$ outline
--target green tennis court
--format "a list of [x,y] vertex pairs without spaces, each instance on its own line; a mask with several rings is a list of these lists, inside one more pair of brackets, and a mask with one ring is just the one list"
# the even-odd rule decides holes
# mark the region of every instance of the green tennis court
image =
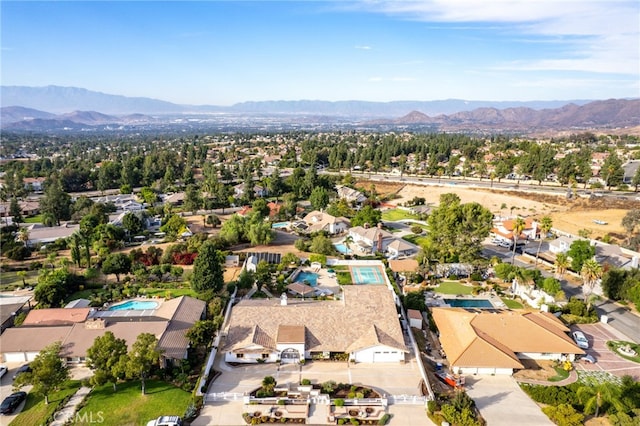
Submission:
[[350,268],[352,279],[355,284],[385,284],[383,273],[379,267],[375,266],[351,266]]

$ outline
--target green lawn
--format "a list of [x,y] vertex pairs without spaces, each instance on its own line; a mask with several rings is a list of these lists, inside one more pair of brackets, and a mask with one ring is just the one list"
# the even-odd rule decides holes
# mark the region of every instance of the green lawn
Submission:
[[472,294],[472,286],[466,286],[457,281],[444,281],[433,290],[438,293],[447,294],[457,295],[459,294],[464,295],[468,295]]
[[174,288],[170,289],[162,288],[146,288],[144,289],[140,289],[140,292],[143,292],[145,295],[150,296],[166,297],[168,294],[172,298],[183,296],[189,296],[195,298],[197,296],[197,292],[196,292],[190,288]]
[[407,211],[400,209],[393,209],[389,210],[382,211],[382,220],[389,221],[395,221],[407,219],[420,219],[417,215],[412,214]]
[[549,378],[548,380],[551,382],[556,382],[561,381],[569,377],[570,372],[566,370],[559,366],[554,368],[556,372],[557,375]]
[[59,407],[64,398],[73,394],[80,388],[80,381],[68,381],[61,387],[60,391],[53,393],[49,396],[49,404],[46,405],[43,397],[29,393],[24,407],[21,413],[11,422],[11,426],[28,426],[48,424],[47,420]]
[[40,214],[32,217],[28,217],[24,218],[24,223],[42,223],[42,215]]
[[[23,287],[22,277],[18,276],[18,271],[12,271],[10,272],[0,272],[0,289],[5,290],[11,290],[17,287]],[[27,285],[35,286],[37,283],[37,279],[39,272],[37,269],[32,271],[25,271],[27,274],[25,280]]]
[[90,424],[92,414],[95,423],[101,414],[104,421],[100,422],[100,426],[141,425],[146,425],[147,421],[154,419],[162,415],[174,415],[183,416],[191,400],[191,394],[165,382],[153,380],[147,380],[146,385],[146,394],[142,396],[140,381],[135,381],[119,384],[115,393],[111,384],[96,387],[88,396],[85,405],[77,412],[76,419],[87,419],[86,423],[76,421],[73,425]]
[[524,306],[520,303],[514,300],[506,298],[501,298],[501,299],[509,309],[524,309]]
[[418,235],[419,234],[409,234],[411,235],[406,235],[402,237],[405,240],[416,245],[421,246],[425,245],[427,243],[428,239],[426,235],[422,234]]

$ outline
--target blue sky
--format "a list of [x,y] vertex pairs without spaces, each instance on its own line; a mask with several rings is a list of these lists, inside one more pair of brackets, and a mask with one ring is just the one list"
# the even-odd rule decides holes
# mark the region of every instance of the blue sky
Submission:
[[74,86],[114,94],[151,97],[184,104],[226,105],[246,101],[315,99],[322,100],[368,100],[372,101],[457,99],[478,100],[538,100],[601,99],[640,96],[640,2],[611,0],[535,0],[265,1],[129,2],[67,1],[45,2],[3,0],[0,4],[1,22],[1,85],[43,86],[47,85]]

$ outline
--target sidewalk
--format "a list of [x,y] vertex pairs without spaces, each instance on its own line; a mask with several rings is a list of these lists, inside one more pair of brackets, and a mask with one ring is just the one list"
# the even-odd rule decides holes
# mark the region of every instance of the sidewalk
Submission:
[[63,408],[54,414],[54,421],[49,426],[61,426],[65,425],[68,421],[72,420],[75,414],[77,406],[79,405],[90,392],[91,388],[83,386],[73,395]]

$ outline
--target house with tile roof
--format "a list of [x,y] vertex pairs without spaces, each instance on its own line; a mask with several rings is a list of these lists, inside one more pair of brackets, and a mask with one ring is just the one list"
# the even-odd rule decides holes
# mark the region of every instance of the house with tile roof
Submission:
[[400,238],[396,238],[393,234],[383,229],[380,223],[377,227],[359,226],[349,229],[349,235],[353,240],[353,244],[359,252],[367,254],[376,252],[385,253],[390,258],[408,257],[415,254],[419,251],[418,247]]
[[[514,231],[515,220],[508,219],[495,223],[491,231],[492,238],[505,241],[512,244],[514,240],[513,229]],[[525,241],[537,239],[540,232],[538,222],[531,218],[524,218],[525,225],[521,233],[517,237],[518,244]]]
[[344,199],[354,207],[360,207],[367,201],[367,197],[361,192],[352,188],[342,185],[337,185],[336,188],[337,194],[339,199]]
[[386,285],[351,285],[344,287],[339,300],[316,300],[288,299],[285,293],[280,300],[268,299],[245,299],[234,306],[231,312],[225,343],[221,350],[227,362],[246,363],[267,362],[298,362],[304,359],[328,358],[333,354],[348,354],[349,359],[355,362],[402,362],[408,352],[404,342],[403,333],[399,322],[393,295]]
[[166,366],[187,358],[189,343],[186,333],[196,322],[204,317],[206,302],[186,296],[163,301],[158,300],[159,306],[155,309],[110,311],[91,308],[72,308],[32,310],[21,326],[7,329],[0,337],[0,350],[3,362],[19,362],[32,361],[38,353],[48,345],[57,341],[62,343],[62,355],[68,363],[84,363],[86,359],[86,351],[93,343],[95,339],[110,331],[118,338],[125,339],[129,348],[141,333],[152,333],[158,340],[158,347],[161,351],[161,365]]
[[321,231],[325,231],[329,234],[333,235],[341,233],[347,230],[350,226],[350,220],[344,217],[336,217],[321,211],[316,210],[307,214],[302,220],[302,224],[296,222],[292,227],[306,233],[311,233]]
[[431,312],[439,332],[441,345],[446,355],[451,371],[457,374],[513,374],[514,370],[523,369],[522,359],[549,360],[567,359],[573,361],[577,355],[581,355],[585,352],[576,346],[568,334],[570,330],[557,318],[548,312],[530,312],[467,310],[462,308],[452,308],[434,307]]

